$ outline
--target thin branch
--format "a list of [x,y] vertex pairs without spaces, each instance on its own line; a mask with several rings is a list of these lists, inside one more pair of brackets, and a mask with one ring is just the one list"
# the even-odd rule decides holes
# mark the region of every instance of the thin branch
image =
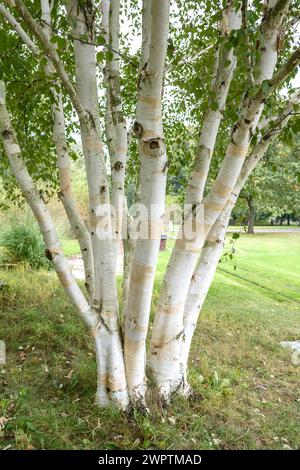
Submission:
[[172,63],[167,66],[165,70],[165,74],[170,72],[179,66],[184,65],[192,65],[200,58],[204,55],[210,50],[215,47],[215,44],[212,44],[192,56],[188,54],[184,55],[180,59],[177,63]]
[[283,83],[293,71],[300,63],[300,47],[298,47],[291,56],[281,68],[273,77],[269,82],[270,87],[273,89]]
[[[290,57],[274,76],[270,80],[266,80],[262,83],[257,92],[252,98],[253,101],[259,101],[263,102],[273,91],[283,83],[300,63],[300,46]],[[267,84],[267,86],[264,85],[265,81]]]
[[274,121],[271,121],[272,125],[268,131],[264,134],[260,140],[255,146],[248,158],[246,160],[242,168],[237,184],[242,186],[256,165],[258,161],[262,158],[266,150],[277,136],[286,126],[290,119],[294,113],[294,108],[299,104],[300,100],[300,89],[299,87],[293,95],[287,102],[281,113],[279,115]]
[[251,53],[251,49],[248,29],[247,18],[248,0],[242,0],[242,26],[244,31],[245,37],[245,42],[246,48],[249,54],[249,55],[246,56],[247,66],[247,71],[249,83],[253,85],[255,83],[253,73],[253,67]]
[[35,55],[37,55],[41,52],[40,50],[33,42],[18,22],[15,18],[4,6],[0,4],[0,12],[10,25],[18,34],[23,41],[31,50]]
[[124,54],[119,51],[115,50],[109,43],[101,43],[101,44],[94,42],[88,41],[78,37],[75,37],[70,34],[60,30],[47,23],[44,19],[40,18],[39,18],[41,22],[42,22],[52,29],[55,33],[59,34],[64,37],[71,40],[75,40],[84,44],[93,46],[98,47],[103,47],[110,51],[119,56],[126,62],[133,66],[136,70],[139,66]]
[[45,244],[47,248],[46,253],[47,258],[51,261],[58,276],[71,302],[75,305],[80,316],[87,327],[93,331],[97,325],[99,320],[95,312],[89,305],[84,295],[73,276],[71,272],[63,252],[57,232],[48,209],[34,183],[23,158],[19,144],[6,107],[5,86],[4,82],[0,82],[0,134],[2,142],[12,170],[28,204],[29,204],[38,224],[44,239]]
[[[20,15],[28,26],[33,34],[37,38],[44,50],[46,54],[50,59],[68,94],[77,113],[80,118],[86,118],[87,114],[85,110],[79,100],[78,96],[74,87],[66,71],[62,62],[53,45],[45,33],[42,27],[34,20],[29,11],[24,4],[23,0],[15,0],[15,4],[18,11]],[[9,0],[3,0],[7,3],[9,3]]]

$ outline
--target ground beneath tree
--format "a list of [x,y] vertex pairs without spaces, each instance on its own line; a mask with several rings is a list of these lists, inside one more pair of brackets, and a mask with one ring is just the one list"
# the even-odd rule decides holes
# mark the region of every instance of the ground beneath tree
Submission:
[[[158,405],[155,395],[150,395],[151,416],[135,415],[129,417],[113,409],[101,410],[94,407],[96,372],[92,339],[74,312],[53,272],[2,271],[0,276],[7,287],[0,295],[0,339],[6,341],[7,365],[0,368],[0,449],[176,449],[299,449],[300,419],[299,365],[294,364],[291,349],[282,348],[279,343],[283,341],[299,341],[300,329],[300,240],[297,234],[263,234],[255,236],[242,235],[235,245],[235,260],[221,263],[205,304],[192,346],[189,379],[196,393],[190,400],[175,399],[171,405],[162,410]],[[159,289],[171,250],[160,253],[154,293],[154,303],[158,300]]]
[[[271,227],[255,227],[254,229],[255,233],[271,233],[269,234],[276,233],[299,233],[300,235],[300,227],[290,227],[286,226],[278,227],[273,227],[269,226]],[[231,226],[227,231],[227,233],[238,232],[242,232],[244,231],[243,227],[237,227]]]

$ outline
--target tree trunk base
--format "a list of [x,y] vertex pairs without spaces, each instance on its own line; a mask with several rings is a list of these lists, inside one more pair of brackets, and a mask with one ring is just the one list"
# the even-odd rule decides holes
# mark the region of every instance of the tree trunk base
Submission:
[[95,397],[95,404],[100,408],[116,407],[121,410],[123,411],[127,411],[130,407],[128,403],[128,398],[127,391],[121,392],[115,392],[105,393],[104,394],[102,390],[97,390]]
[[124,361],[123,356],[119,333],[117,330],[109,330],[107,325],[100,324],[96,332],[94,332],[96,356],[97,368],[97,377],[98,383],[96,395],[96,404],[101,407],[106,407],[113,405],[122,410],[126,410],[129,404],[128,394],[126,382]]
[[109,398],[106,391],[100,389],[98,390],[97,391],[95,397],[95,404],[100,408],[106,408],[112,405],[112,401]]

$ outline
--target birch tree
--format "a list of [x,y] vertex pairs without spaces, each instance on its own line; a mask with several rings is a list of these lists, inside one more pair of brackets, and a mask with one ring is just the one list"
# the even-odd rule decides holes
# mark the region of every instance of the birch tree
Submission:
[[[0,129],[4,155],[15,178],[40,227],[46,246],[46,255],[53,264],[59,280],[94,340],[97,369],[96,403],[100,406],[114,404],[123,409],[130,407],[147,410],[147,373],[151,373],[155,388],[163,403],[168,402],[174,393],[192,393],[188,381],[188,357],[193,334],[221,255],[231,212],[247,180],[272,143],[296,120],[300,94],[291,81],[300,62],[300,50],[296,44],[295,17],[300,5],[296,0],[269,0],[263,3],[234,0],[202,2],[159,0],[136,2],[118,0],[50,2],[46,0],[31,3],[20,0],[5,0],[0,3],[0,13],[4,28],[0,34],[9,54],[14,44],[23,44],[9,67],[6,55],[0,60],[3,66],[0,107]],[[172,174],[176,166],[185,166],[188,177],[185,182],[182,221],[160,289],[148,351],[147,342],[154,283],[165,210],[168,165]],[[58,192],[72,229],[78,240],[85,267],[85,291],[80,288],[71,273],[47,206],[39,190],[39,182],[54,184],[45,171],[40,176],[38,170],[49,154],[55,156],[48,164],[56,162]],[[89,222],[84,223],[72,190],[70,144],[75,128],[80,135],[89,195]],[[51,114],[46,108],[44,121],[48,132],[39,133],[41,113],[28,115],[32,131],[26,135],[19,124],[22,108],[18,107],[15,92],[23,89],[19,68],[24,66],[31,81],[39,79],[38,97],[29,94],[29,102],[51,103]],[[116,264],[120,242],[132,229],[132,253],[127,258],[123,287],[123,309],[118,298]],[[126,179],[133,168],[138,196],[137,215],[132,215],[126,201]],[[31,139],[39,140],[46,133],[49,140],[32,159],[28,158],[26,142]],[[125,22],[132,27],[131,35],[140,39],[140,50],[130,50],[131,34],[120,26]],[[132,137],[136,140],[138,162],[132,159]],[[174,137],[185,141],[180,148],[171,141]],[[189,223],[193,233],[192,239],[186,234]],[[194,145],[185,140],[192,133]]]

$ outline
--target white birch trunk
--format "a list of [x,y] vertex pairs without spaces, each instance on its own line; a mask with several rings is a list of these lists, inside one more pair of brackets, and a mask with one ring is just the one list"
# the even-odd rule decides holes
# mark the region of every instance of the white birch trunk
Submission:
[[[90,222],[94,262],[95,292],[93,309],[99,316],[97,327],[92,331],[96,342],[98,377],[98,385],[96,397],[96,402],[100,405],[106,405],[112,400],[122,408],[126,408],[128,403],[124,362],[118,323],[118,303],[114,265],[113,261],[114,256],[112,232],[107,240],[100,240],[96,235],[97,224],[102,221],[98,211],[104,203],[110,203],[107,177],[101,139],[97,90],[95,48],[92,44],[84,44],[80,39],[81,34],[86,34],[93,43],[94,12],[92,3],[69,2],[70,16],[77,21],[72,22],[73,36],[79,38],[74,40],[76,79],[76,90],[66,72],[54,45],[50,41],[43,28],[33,18],[22,0],[16,0],[15,5],[20,15],[38,40],[43,51],[51,62],[63,84],[79,117],[84,154],[85,158],[89,190]],[[108,223],[112,214],[108,212]]]
[[[184,332],[183,323],[184,307],[190,282],[201,247],[200,243],[193,246],[193,250],[188,251],[186,240],[182,239],[177,241],[167,268],[155,317],[154,327],[151,342],[151,360],[150,364],[158,385],[162,397],[166,399],[183,385],[184,380],[180,357],[181,346]],[[235,185],[245,159],[250,143],[263,109],[262,99],[245,96],[241,117],[233,130],[230,143],[226,151],[225,157],[213,186],[204,203],[204,210],[203,233],[205,239],[217,218],[222,211]],[[277,58],[277,40],[275,47],[274,39],[277,35],[288,7],[289,1],[281,2],[281,7],[274,12],[271,4],[263,21],[261,30],[263,38],[270,42],[266,50],[262,49],[260,59],[257,66],[257,84],[262,83],[266,76],[272,77]],[[264,57],[265,53],[268,58]]]
[[[129,293],[131,270],[136,239],[135,241],[132,231],[132,218],[128,212],[127,201],[125,201],[126,207],[126,213],[127,221],[125,238],[123,242],[124,252],[123,274],[122,285],[122,306],[123,314],[125,314],[127,306],[127,301]],[[142,37],[141,52],[139,64],[139,73],[141,73],[144,65],[148,62],[149,58],[151,31],[151,4],[152,0],[148,0],[148,2],[143,2],[142,11]],[[140,204],[140,199],[141,188],[140,185],[140,173],[137,180],[135,203]],[[128,148],[129,148],[131,140],[135,136],[134,129],[134,122],[128,134]]]
[[[193,243],[186,239],[181,232],[177,238],[166,272],[155,317],[154,327],[151,342],[151,350],[150,365],[160,389],[162,396],[168,396],[170,391],[175,389],[181,382],[181,374],[178,368],[180,347],[183,328],[182,322],[184,305],[190,281],[201,246],[200,241],[196,238]],[[232,29],[239,29],[241,25],[241,12],[234,9],[231,1],[229,1],[224,12],[220,28],[224,37],[216,61],[216,74],[214,78],[212,90],[217,110],[209,108],[204,119],[200,135],[199,143],[192,174],[187,187],[185,202],[195,208],[201,203],[212,156],[226,101],[236,62],[233,49],[226,49],[226,38]]]
[[58,162],[58,171],[60,186],[59,196],[64,208],[73,231],[79,244],[83,260],[85,276],[85,284],[91,300],[93,299],[95,286],[94,281],[94,263],[91,239],[89,232],[84,222],[81,217],[72,192],[71,185],[70,167],[71,165],[67,143],[65,137],[65,128],[63,106],[60,94],[57,98],[58,102],[53,105],[53,116],[54,120],[53,133],[53,140],[55,144]]
[[[99,210],[103,204],[110,205],[109,188],[102,146],[98,102],[95,49],[93,45],[81,42],[80,37],[86,33],[91,43],[94,38],[94,11],[91,4],[83,6],[76,2],[69,2],[68,7],[69,14],[76,21],[72,21],[72,33],[75,38],[74,44],[76,75],[76,86],[79,99],[89,116],[89,120],[80,120],[82,143],[86,164],[89,192],[90,220],[95,269],[95,284],[94,307],[99,313],[102,322],[96,335],[97,353],[99,364],[98,388],[96,398],[97,404],[106,406],[110,399],[123,408],[127,408],[128,402],[124,362],[118,322],[118,303],[115,273],[113,233],[111,229],[107,239],[101,239],[97,234],[97,227],[101,220]],[[111,212],[106,213],[107,224],[111,227]]]
[[70,270],[66,259],[63,254],[59,239],[49,212],[27,169],[26,165],[22,157],[21,151],[5,104],[5,86],[3,82],[0,82],[0,130],[2,142],[12,170],[25,198],[30,206],[38,224],[44,239],[45,244],[47,248],[46,253],[47,258],[51,261],[58,277],[64,289],[71,301],[75,306],[80,316],[87,327],[93,332],[98,324],[99,320],[95,312],[89,305],[86,299],[77,284]]
[[124,212],[124,217],[126,213],[127,221],[126,227],[127,235],[123,241],[124,253],[123,271],[122,286],[122,325],[124,330],[124,318],[126,310],[127,305],[127,301],[129,293],[129,289],[132,263],[135,245],[135,241],[132,232],[132,218],[128,212],[127,205],[126,203],[126,208]]
[[215,274],[223,249],[226,232],[229,222],[231,213],[242,189],[251,173],[264,156],[270,146],[276,139],[287,125],[292,115],[294,108],[300,101],[300,92],[297,90],[278,118],[275,117],[269,120],[272,124],[271,128],[266,133],[258,144],[257,144],[244,164],[240,175],[234,189],[223,210],[210,231],[203,248],[195,270],[191,280],[184,311],[184,328],[183,341],[181,347],[181,366],[184,376],[184,382],[183,393],[188,394],[190,390],[187,380],[187,376],[188,358],[192,339],[201,311],[202,307]]
[[[204,221],[204,235],[208,234],[213,224],[225,205],[227,200],[231,193],[239,175],[247,154],[251,141],[253,135],[254,135],[264,107],[263,101],[259,96],[252,98],[246,93],[240,118],[233,130],[230,141],[225,154],[225,157],[213,186],[204,203],[205,212]],[[254,78],[256,85],[261,85],[264,80],[271,79],[273,75],[278,56],[277,45],[278,47],[278,34],[290,2],[289,0],[278,2],[274,0],[270,0],[267,5],[267,11],[261,27],[262,41],[260,56],[255,68]],[[282,6],[274,11],[274,5],[277,3]]]
[[125,207],[124,200],[124,187],[127,152],[127,133],[126,122],[123,113],[120,85],[120,56],[118,55],[119,49],[119,20],[120,0],[111,0],[110,15],[110,42],[113,52],[113,60],[109,63],[108,74],[108,78],[110,86],[110,101],[112,117],[115,131],[115,152],[111,163],[112,169],[112,203],[116,211],[115,236],[118,245],[121,238],[123,212]]
[[[85,285],[92,301],[94,292],[94,265],[91,238],[87,228],[81,217],[72,192],[70,171],[71,165],[66,138],[65,122],[62,99],[61,93],[58,93],[55,88],[52,88],[52,92],[55,102],[52,107],[53,119],[53,139],[56,150],[60,188],[59,196],[64,208],[73,231],[79,243],[84,265],[85,277]],[[46,34],[50,40],[52,35],[51,26],[51,14],[48,0],[41,0],[42,18],[44,22],[43,27]],[[45,68],[45,73],[49,76],[55,73],[55,69],[49,60]],[[35,49],[36,56],[40,52]]]
[[212,93],[214,106],[210,105],[203,122],[198,145],[198,150],[196,155],[192,173],[187,185],[186,196],[186,203],[189,204],[201,203],[203,196],[206,181],[210,166],[211,159],[223,114],[230,86],[236,66],[236,58],[234,54],[234,49],[226,47],[226,40],[228,36],[233,30],[237,30],[241,28],[241,10],[236,11],[232,0],[227,3],[220,26],[220,30],[223,37],[216,60],[216,74],[213,80]]
[[[71,301],[76,307],[78,312],[94,338],[95,342],[97,365],[97,387],[96,402],[101,406],[107,406],[110,402],[107,392],[108,386],[110,391],[110,398],[119,404],[122,408],[127,406],[127,401],[120,395],[119,390],[123,391],[122,389],[123,383],[119,381],[119,371],[114,364],[114,369],[107,371],[108,361],[107,355],[112,353],[111,348],[116,346],[111,339],[111,323],[107,326],[104,321],[102,315],[98,316],[100,312],[96,312],[90,306],[78,286],[71,272],[66,259],[63,254],[59,240],[53,222],[49,213],[27,170],[25,163],[21,156],[21,151],[11,125],[9,117],[5,107],[3,98],[4,94],[1,89],[0,114],[0,121],[1,135],[6,153],[13,171],[23,193],[34,214],[44,238],[45,243],[47,247],[46,255],[52,262],[58,277],[64,289],[68,295]],[[114,353],[118,354],[117,348]]]
[[[69,14],[76,21],[72,23],[75,56],[76,90],[65,70],[55,48],[39,23],[32,18],[22,0],[14,0],[18,11],[39,42],[61,80],[79,117],[88,180],[91,234],[94,261],[95,293],[93,306],[89,305],[70,273],[49,214],[28,173],[6,111],[3,93],[0,102],[0,124],[5,150],[18,181],[38,221],[47,246],[47,252],[67,293],[95,338],[98,374],[97,402],[104,407],[113,400],[124,409],[128,403],[126,377],[132,402],[144,406],[145,388],[145,346],[155,271],[158,255],[164,206],[167,162],[161,115],[162,84],[167,46],[169,11],[169,0],[143,0],[143,34],[135,131],[138,138],[141,165],[140,178],[142,193],[140,200],[152,214],[148,226],[153,238],[137,241],[133,259],[126,310],[125,341],[126,378],[118,320],[118,303],[115,275],[113,229],[106,240],[100,240],[96,235],[96,229],[101,219],[97,210],[110,202],[109,187],[102,147],[98,104],[94,33],[94,3],[68,0]],[[221,243],[231,206],[238,193],[238,185],[263,152],[267,142],[262,142],[257,157],[244,161],[263,109],[264,93],[258,93],[253,97],[246,95],[241,112],[241,117],[233,130],[221,169],[204,205],[204,222],[202,226],[207,241],[198,265],[196,275],[190,283],[201,245],[198,241],[187,249],[186,240],[177,240],[167,271],[156,316],[151,348],[151,366],[163,397],[168,399],[172,392],[185,383],[189,347],[197,317],[213,276],[217,259],[221,252]],[[220,46],[214,88],[217,110],[209,110],[205,117],[193,173],[187,190],[186,201],[192,203],[196,209],[202,200],[205,183],[235,63],[234,53]],[[113,129],[112,163],[114,169],[112,199],[117,209],[124,198],[124,176],[122,164],[126,161],[124,120],[120,98],[119,62],[116,53],[108,68],[109,106]],[[277,37],[290,0],[268,0],[261,28],[261,53],[254,72],[254,82],[259,87],[263,81],[271,79],[277,60]],[[60,178],[65,197],[69,198],[69,172],[62,135],[64,129],[59,119],[63,117],[62,101],[58,101],[56,126],[54,130],[59,162]],[[119,0],[111,0],[111,16],[105,20],[111,33],[108,41],[117,51],[119,46]],[[233,2],[228,0],[221,24],[224,36],[240,26],[240,12],[232,10]],[[1,12],[33,51],[36,47],[12,17],[0,7]],[[289,63],[270,85],[278,84],[289,70]],[[204,277],[200,298],[195,289],[196,280]],[[117,217],[117,230],[120,234],[123,215],[121,210]],[[293,68],[300,59],[296,53],[292,63]],[[82,35],[87,35],[90,45],[80,39]],[[71,220],[75,216],[67,203]],[[41,0],[43,7],[48,8],[47,0]],[[114,168],[116,162],[122,171]],[[109,212],[108,223],[113,218]],[[102,2],[108,6],[108,0]]]
[[112,56],[112,60],[106,62],[104,74],[107,89],[106,94],[106,128],[111,168],[111,203],[115,210],[113,223],[115,252],[115,264],[117,268],[123,229],[123,217],[125,217],[125,210],[126,206],[125,202],[124,191],[127,151],[127,129],[123,111],[120,83],[120,57],[119,52],[120,16],[120,0],[102,0],[101,6],[102,14],[102,27],[107,44],[111,45]]
[[199,315],[209,289],[213,280],[219,260],[222,254],[226,232],[228,225],[231,212],[235,202],[235,197],[229,200],[209,233],[203,246],[199,260],[195,269],[191,280],[184,311],[183,326],[183,340],[181,344],[180,359],[180,367],[183,377],[183,385],[180,392],[187,396],[191,391],[187,380],[187,369],[189,352],[194,331],[196,327]]
[[140,73],[147,62],[148,62],[150,53],[151,33],[151,20],[152,12],[151,14],[152,6],[152,0],[143,1],[142,10],[142,38],[141,51],[141,55],[139,63],[139,71]]
[[[125,360],[128,388],[131,400],[136,404],[144,405],[145,387],[145,344],[148,326],[156,264],[158,257],[164,209],[166,182],[167,157],[162,124],[162,106],[161,102],[163,74],[167,49],[167,45],[169,18],[169,0],[152,0],[150,20],[151,24],[150,28],[151,34],[149,52],[149,58],[140,69],[139,90],[135,128],[136,134],[139,141],[139,150],[141,166],[140,172],[141,192],[140,203],[144,205],[148,211],[149,219],[148,228],[149,239],[137,239],[132,264],[128,298],[126,307],[125,330]],[[144,19],[146,15],[148,2],[144,0]],[[144,25],[143,30],[149,32],[149,25]],[[144,54],[147,41],[143,36]]]

